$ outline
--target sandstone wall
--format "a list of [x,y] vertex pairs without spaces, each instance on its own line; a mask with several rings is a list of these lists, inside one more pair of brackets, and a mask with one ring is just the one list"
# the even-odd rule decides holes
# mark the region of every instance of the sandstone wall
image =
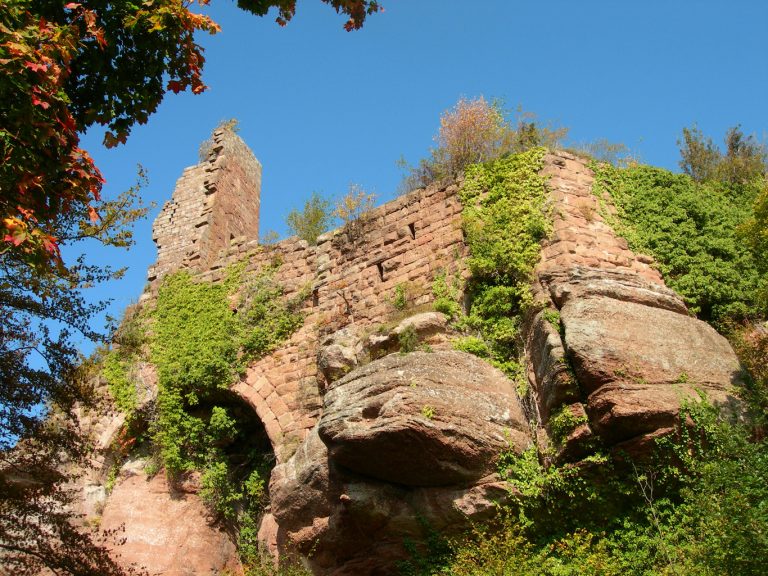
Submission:
[[164,205],[153,226],[153,238],[158,248],[158,260],[148,271],[148,281],[153,282],[170,272],[185,268],[204,270],[214,262],[221,250],[227,247],[232,239],[239,236],[258,239],[261,177],[261,165],[243,141],[230,130],[216,130],[212,136],[211,147],[206,161],[193,167],[186,168],[177,183],[171,200]]
[[417,308],[432,301],[432,284],[436,275],[446,273],[451,277],[465,273],[463,262],[465,251],[460,222],[461,207],[457,197],[458,185],[445,187],[433,186],[413,192],[373,210],[361,221],[320,236],[317,246],[310,246],[302,240],[291,238],[271,246],[260,246],[257,241],[235,238],[200,278],[216,281],[221,279],[227,266],[245,260],[249,271],[256,271],[275,262],[281,262],[274,278],[285,287],[288,299],[304,289],[308,294],[303,311],[306,318],[304,325],[277,351],[250,366],[244,379],[235,385],[234,390],[251,404],[264,424],[279,461],[291,454],[318,420],[322,403],[317,365],[319,342],[325,336],[351,324],[362,330],[371,329],[393,318],[398,312],[392,303],[397,285],[404,286],[409,308]]

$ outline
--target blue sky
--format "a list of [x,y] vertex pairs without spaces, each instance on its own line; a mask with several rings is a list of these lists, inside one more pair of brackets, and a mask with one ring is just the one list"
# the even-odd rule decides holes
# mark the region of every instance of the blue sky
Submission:
[[82,140],[107,178],[105,196],[114,196],[134,183],[138,162],[148,170],[149,184],[142,196],[158,205],[136,229],[136,244],[129,253],[93,251],[93,258],[129,267],[125,279],[92,290],[91,298],[113,297],[112,314],[117,315],[140,295],[156,252],[151,237],[151,222],[170,195],[184,167],[196,164],[198,146],[222,119],[238,118],[241,135],[263,164],[261,229],[286,234],[284,216],[316,191],[331,197],[343,194],[350,183],[358,183],[384,201],[393,197],[402,174],[395,161],[402,156],[412,163],[427,155],[442,112],[462,97],[501,98],[511,110],[520,105],[543,120],[570,128],[570,142],[588,142],[602,137],[628,145],[644,162],[677,170],[677,141],[683,127],[695,124],[719,142],[728,127],[740,123],[745,131],[763,138],[768,132],[765,97],[768,93],[768,0],[547,0],[381,0],[386,12],[370,17],[361,31],[344,32],[344,19],[318,0],[299,0],[295,18],[283,29],[274,23],[274,12],[262,19],[238,10],[231,0],[213,0],[209,13],[223,27],[220,34],[200,37],[207,58],[204,77],[211,90],[201,95],[169,95],[147,125],[136,127],[126,145],[107,151],[100,145],[102,132],[96,129]]

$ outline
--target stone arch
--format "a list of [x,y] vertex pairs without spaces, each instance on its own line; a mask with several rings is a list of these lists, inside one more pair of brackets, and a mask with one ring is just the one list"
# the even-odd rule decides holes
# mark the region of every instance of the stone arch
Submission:
[[232,387],[231,391],[251,407],[258,417],[270,442],[278,463],[280,463],[280,449],[282,442],[282,430],[277,416],[267,400],[277,394],[274,386],[263,376],[258,377],[255,382],[250,373],[246,381],[240,381]]

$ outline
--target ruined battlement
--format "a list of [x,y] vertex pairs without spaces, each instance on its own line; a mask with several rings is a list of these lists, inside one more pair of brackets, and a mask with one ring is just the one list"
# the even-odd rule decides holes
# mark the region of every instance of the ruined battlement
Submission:
[[227,248],[233,239],[239,237],[258,238],[261,183],[261,165],[247,146],[232,130],[220,129],[213,132],[206,160],[197,165],[186,168],[177,183],[171,200],[165,203],[153,226],[153,238],[158,248],[158,260],[148,271],[148,281],[154,282],[170,272],[186,268],[203,271],[213,264],[221,250]]

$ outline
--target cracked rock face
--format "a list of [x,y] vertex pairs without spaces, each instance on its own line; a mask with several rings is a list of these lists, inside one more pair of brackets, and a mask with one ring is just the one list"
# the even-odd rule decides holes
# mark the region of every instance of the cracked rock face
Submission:
[[161,574],[165,576],[187,576],[193,574],[216,574],[229,570],[233,575],[242,573],[234,542],[224,530],[212,524],[209,512],[198,495],[196,482],[187,482],[173,489],[162,473],[149,479],[143,471],[140,467],[125,465],[103,512],[100,528],[105,531],[114,530],[123,542],[115,548],[117,561],[124,567],[143,566],[151,574]]
[[488,520],[507,497],[510,487],[494,473],[499,453],[510,448],[520,453],[532,441],[511,381],[499,371],[474,356],[461,352],[447,352],[394,354],[357,369],[332,384],[326,394],[322,419],[291,459],[274,470],[270,483],[271,509],[278,526],[277,543],[282,553],[303,553],[317,575],[397,575],[396,562],[406,557],[404,541],[423,541],[425,524],[446,536],[468,527],[473,522]]
[[411,486],[441,486],[473,482],[493,471],[497,455],[511,446],[520,452],[529,444],[528,427],[511,381],[498,370],[470,354],[456,351],[430,353],[393,354],[361,368],[332,384],[325,395],[323,415],[319,424],[319,435],[328,447],[330,459],[349,470],[388,482]]

